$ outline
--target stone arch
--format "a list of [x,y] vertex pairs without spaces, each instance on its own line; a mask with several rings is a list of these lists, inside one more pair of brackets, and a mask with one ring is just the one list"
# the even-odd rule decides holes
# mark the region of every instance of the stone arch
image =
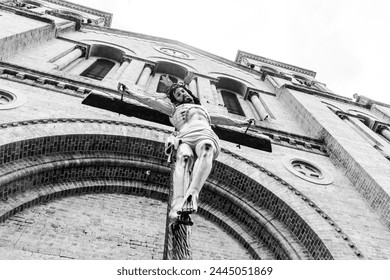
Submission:
[[147,57],[147,59],[152,61],[156,61],[156,63],[170,63],[176,65],[177,65],[186,69],[193,72],[199,72],[194,66],[184,62],[171,59],[165,57],[157,56],[149,56],[151,57]]
[[[22,193],[34,194],[32,199],[11,207],[3,207],[2,221],[14,214],[38,202],[57,197],[67,193],[66,183],[71,185],[71,189],[87,190],[97,182],[115,178],[116,182],[105,185],[116,186],[123,191],[125,187],[123,183],[130,180],[142,182],[143,186],[129,191],[160,197],[166,197],[166,191],[169,180],[169,167],[165,161],[162,142],[158,141],[159,137],[147,136],[150,130],[165,134],[164,130],[140,125],[98,120],[101,130],[108,130],[112,134],[81,134],[89,131],[76,125],[70,129],[74,133],[66,135],[46,135],[42,137],[30,137],[0,146],[0,168],[6,166],[0,180],[2,199]],[[255,258],[298,259],[331,259],[332,255],[316,231],[299,211],[302,205],[295,209],[290,203],[308,204],[309,199],[298,195],[296,191],[282,180],[263,168],[224,150],[221,159],[216,161],[213,171],[201,194],[201,207],[200,214],[215,222],[232,234],[248,251]],[[260,171],[260,176],[266,176],[269,186],[265,186],[257,179],[250,177],[231,164],[232,158],[240,162],[240,166],[250,166]],[[144,131],[145,138],[135,138],[131,136],[141,134],[115,135],[113,128],[127,126]],[[273,186],[278,189],[282,187],[292,189],[291,194],[277,194],[272,190]],[[31,124],[48,125],[49,120]],[[323,214],[317,207],[309,211]],[[21,165],[22,160],[28,160],[29,166]],[[17,127],[19,123],[12,123],[11,128]],[[61,120],[64,126],[69,124],[66,120]],[[77,120],[71,119],[70,124],[77,123]],[[96,127],[92,127],[90,131],[95,131]],[[62,125],[56,122],[57,127]],[[34,188],[37,192],[31,192]],[[24,123],[19,125],[29,125]]]
[[187,68],[184,67],[178,64],[165,61],[158,61],[156,64],[154,69],[155,73],[160,73],[172,75],[181,79],[184,79],[188,72]]
[[90,48],[90,56],[96,57],[100,57],[115,61],[119,63],[121,63],[124,55],[124,51],[116,47],[106,45],[98,44],[92,44]]
[[[12,196],[12,201],[18,201],[14,206],[0,214],[0,221],[3,221],[21,211],[32,206],[66,196],[94,192],[105,192],[109,191],[137,195],[142,195],[160,200],[167,201],[167,192],[169,185],[170,169],[165,160],[158,157],[162,152],[163,144],[150,142],[142,144],[142,139],[127,139],[102,135],[98,137],[101,142],[89,147],[91,151],[98,147],[100,155],[96,157],[94,153],[72,154],[86,148],[76,144],[85,141],[90,141],[86,135],[75,135],[71,137],[64,136],[56,139],[38,139],[28,143],[21,143],[20,147],[24,149],[26,144],[33,147],[39,146],[44,151],[55,142],[61,143],[61,151],[59,156],[57,150],[52,150],[45,156],[39,152],[34,155],[38,160],[36,164],[20,169],[17,164],[10,167],[15,170],[2,177],[0,183],[2,187],[1,198],[6,199]],[[286,254],[280,246],[277,241],[273,240],[273,251],[264,249],[263,246],[250,244],[257,241],[255,236],[236,230],[237,221],[233,214],[228,216],[213,205],[209,197],[223,199],[225,204],[235,211],[244,213],[243,208],[236,208],[227,195],[218,195],[222,192],[209,183],[205,187],[205,192],[199,214],[213,221],[232,235],[250,254],[254,259],[275,257],[279,259],[300,258],[298,256]],[[126,156],[120,156],[116,153],[128,145],[135,146],[142,145],[142,149],[135,148],[133,152],[141,155],[130,154],[132,159]],[[127,181],[143,183],[136,187],[128,186]],[[117,148],[111,144],[116,142]],[[272,236],[268,235],[267,239],[272,239]],[[148,161],[144,162],[147,155]],[[114,155],[109,153],[114,151]]]
[[127,54],[132,55],[137,55],[137,53],[133,50],[124,46],[110,42],[109,42],[102,40],[84,39],[79,41],[92,46],[93,45],[109,46],[110,47],[115,48],[124,52]]

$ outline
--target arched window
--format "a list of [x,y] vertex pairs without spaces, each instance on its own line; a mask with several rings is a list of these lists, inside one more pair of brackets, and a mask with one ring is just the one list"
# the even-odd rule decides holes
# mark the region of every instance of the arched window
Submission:
[[165,93],[167,89],[165,84],[163,83],[163,79],[167,74],[169,78],[173,83],[181,82],[183,81],[188,72],[188,70],[184,67],[183,66],[168,62],[162,61],[156,63],[155,70],[155,79],[158,79],[158,82],[156,92],[161,93]]
[[224,103],[229,113],[245,116],[245,115],[237,97],[236,94],[230,92],[225,90],[220,90]]
[[236,115],[245,116],[244,110],[243,110],[238,97],[239,96],[243,97],[247,90],[247,86],[241,82],[227,77],[218,77],[219,81],[217,87],[217,91],[222,95],[223,102],[229,113],[236,114]]
[[93,64],[88,67],[85,71],[81,73],[81,76],[87,77],[98,80],[102,80],[115,65],[115,63],[106,59],[97,59]]

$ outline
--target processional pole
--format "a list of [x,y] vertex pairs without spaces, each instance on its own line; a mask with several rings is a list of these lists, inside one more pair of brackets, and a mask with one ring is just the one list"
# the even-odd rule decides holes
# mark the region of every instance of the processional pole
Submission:
[[165,260],[192,260],[191,232],[191,226],[188,224],[179,223],[177,219],[173,220],[168,216],[172,206],[173,196],[174,187],[173,189],[173,175],[175,168],[175,164],[174,160],[171,164],[170,184],[169,187],[168,202],[166,222],[165,238],[163,258]]

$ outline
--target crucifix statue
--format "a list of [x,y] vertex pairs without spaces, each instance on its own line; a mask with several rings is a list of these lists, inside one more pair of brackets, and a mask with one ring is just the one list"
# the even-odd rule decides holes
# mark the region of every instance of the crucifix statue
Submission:
[[[117,89],[122,96],[121,100],[109,95],[92,92],[83,100],[83,104],[166,125],[173,125],[176,129],[167,139],[165,145],[165,152],[171,165],[171,180],[168,203],[167,223],[164,250],[164,259],[192,259],[190,238],[192,222],[191,215],[197,211],[199,194],[212,169],[213,162],[220,152],[220,139],[229,141],[238,144],[237,146],[244,145],[252,148],[270,152],[272,151],[270,139],[262,134],[251,135],[247,134],[248,129],[254,119],[240,120],[209,112],[201,105],[199,100],[187,87],[193,76],[190,72],[182,83],[173,83],[168,75],[161,78],[165,87],[166,96],[161,98],[156,95],[146,95],[144,89],[135,85],[127,86],[119,82]],[[244,133],[217,125],[238,126],[246,126],[247,128]],[[123,100],[124,95],[149,107],[136,105]]]
[[196,212],[198,208],[198,198],[201,190],[212,169],[213,160],[217,158],[220,151],[220,140],[213,130],[211,125],[248,126],[253,122],[253,119],[240,120],[217,114],[209,113],[200,103],[199,99],[193,95],[184,83],[172,83],[168,76],[162,77],[167,89],[167,96],[169,100],[154,97],[149,95],[145,95],[143,89],[136,86],[130,88],[119,82],[117,90],[121,93],[169,116],[171,124],[175,127],[175,132],[166,139],[165,152],[168,157],[168,161],[174,161],[174,168],[172,178],[173,192],[170,198],[171,202],[169,206],[169,211],[168,218],[170,222],[171,230],[177,229],[178,233],[183,230],[183,226],[190,226],[193,224],[190,215]]
[[169,217],[180,223],[191,224],[191,221],[188,215],[197,211],[198,205],[198,197],[201,189],[212,169],[212,163],[217,157],[220,151],[220,142],[218,137],[211,128],[212,124],[228,125],[233,126],[246,126],[252,123],[253,119],[240,120],[231,118],[217,114],[209,114],[200,102],[184,84],[176,83],[170,85],[167,92],[170,102],[157,98],[143,94],[143,89],[135,87],[130,89],[123,84],[119,83],[118,87],[118,91],[144,104],[169,116],[172,124],[175,128],[175,132],[166,140],[165,149],[169,161],[173,159],[176,162],[173,177],[173,184],[174,188],[172,205],[170,210]]

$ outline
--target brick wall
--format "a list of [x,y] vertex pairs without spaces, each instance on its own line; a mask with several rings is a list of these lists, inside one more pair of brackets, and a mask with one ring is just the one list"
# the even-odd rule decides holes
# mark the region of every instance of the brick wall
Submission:
[[[97,194],[88,194],[65,197],[32,207],[11,217],[4,223],[0,223],[0,259],[131,259],[162,259],[165,226],[166,204],[158,200],[150,198],[116,193],[99,193]],[[193,255],[194,259],[246,259],[250,258],[247,250],[222,229],[199,215],[194,220],[197,226],[192,229]]]
[[[20,193],[31,195],[31,199],[37,200],[41,196],[46,196],[51,193],[49,198],[56,197],[65,190],[59,188],[54,195],[55,188],[49,184],[60,184],[68,182],[83,182],[87,180],[106,180],[111,177],[122,181],[135,180],[167,187],[169,180],[168,170],[164,173],[164,158],[161,144],[134,138],[127,138],[105,135],[65,135],[48,138],[39,138],[1,146],[1,161],[3,165],[2,194],[2,199],[11,199]],[[241,241],[253,256],[272,256],[279,259],[294,258],[309,258],[308,254],[299,246],[292,248],[291,244],[298,244],[302,242],[313,258],[333,258],[319,238],[302,219],[287,205],[253,180],[231,168],[217,163],[209,180],[216,180],[219,187],[235,185],[238,196],[249,200],[258,201],[256,207],[260,209],[264,207],[280,220],[280,225],[275,224],[267,229],[257,211],[253,212],[245,203],[238,203],[229,195],[224,195],[216,188],[206,186],[201,196],[201,200],[205,205],[203,213],[208,213],[209,217],[215,219],[220,226],[227,229],[236,239]],[[20,203],[16,211],[12,211],[3,205],[3,220],[13,215],[25,207],[20,205],[28,205],[28,200]],[[281,237],[269,232],[270,231],[285,231]],[[212,207],[223,213],[218,219]],[[240,224],[244,232],[235,230],[235,225]],[[280,243],[286,238],[290,240],[290,245]],[[146,175],[148,169],[152,170],[151,175]],[[231,225],[227,224],[226,220],[232,220]],[[144,190],[133,190],[138,193]],[[258,248],[256,244],[264,244]],[[316,246],[312,246],[316,239]]]

